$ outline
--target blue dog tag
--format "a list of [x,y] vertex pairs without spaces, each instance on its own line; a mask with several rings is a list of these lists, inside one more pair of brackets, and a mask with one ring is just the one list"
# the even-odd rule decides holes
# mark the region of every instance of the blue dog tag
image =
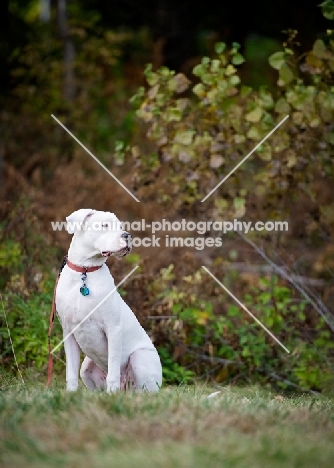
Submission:
[[84,296],[90,295],[89,294],[89,288],[85,285],[80,288],[80,293]]

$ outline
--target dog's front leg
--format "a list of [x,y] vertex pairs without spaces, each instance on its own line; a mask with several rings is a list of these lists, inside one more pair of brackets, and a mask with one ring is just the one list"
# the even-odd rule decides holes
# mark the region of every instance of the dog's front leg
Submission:
[[108,343],[108,370],[106,380],[107,388],[107,392],[113,392],[120,389],[120,372],[122,348],[122,308],[120,297],[117,291],[115,291],[112,298],[111,310],[111,314],[109,315],[109,319],[106,325],[106,332]]
[[120,325],[116,325],[118,326],[109,327],[107,332],[108,346],[108,370],[106,380],[107,388],[107,392],[112,392],[116,391],[120,389],[120,370],[121,362],[122,340],[122,330]]
[[78,382],[80,359],[80,349],[78,344],[73,334],[66,339],[64,343],[66,358],[66,389],[69,391],[76,391],[78,387]]

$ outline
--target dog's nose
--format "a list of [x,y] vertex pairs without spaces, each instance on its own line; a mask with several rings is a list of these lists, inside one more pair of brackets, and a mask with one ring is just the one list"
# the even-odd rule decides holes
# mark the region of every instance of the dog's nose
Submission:
[[123,232],[121,235],[121,237],[127,240],[130,240],[132,236],[127,232]]

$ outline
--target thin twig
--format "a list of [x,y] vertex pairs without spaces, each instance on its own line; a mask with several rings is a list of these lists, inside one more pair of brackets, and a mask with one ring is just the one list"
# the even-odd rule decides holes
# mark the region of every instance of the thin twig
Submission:
[[[308,281],[308,284],[303,284],[304,289],[317,303],[319,307],[320,307],[324,314],[328,314],[331,318],[332,317],[332,313],[326,306],[320,298],[315,294],[311,288],[312,284],[311,285],[311,281]],[[286,265],[285,268],[292,278],[294,278],[292,271],[290,267]]]
[[313,390],[307,389],[304,388],[292,382],[285,378],[283,378],[276,374],[272,372],[270,372],[264,371],[270,376],[276,380],[280,381],[286,384],[295,388],[297,388],[301,391],[310,393],[316,395],[321,395],[320,393]]
[[[289,274],[287,274],[285,270],[277,265],[266,255],[264,251],[257,246],[249,239],[239,231],[236,232],[250,245],[275,269],[278,273],[292,284],[305,298],[314,308],[325,321],[334,333],[334,320],[332,316],[328,317],[322,307],[318,305],[317,301],[313,300],[307,292],[297,283],[293,279]],[[328,310],[329,314],[332,315]]]
[[[320,393],[310,389],[306,389],[291,381],[285,378],[280,376],[273,372],[269,369],[262,368],[260,367],[256,367],[256,370],[267,375],[275,380],[282,382],[289,386],[296,388],[300,391],[310,393],[316,395],[320,395]],[[191,354],[196,356],[200,359],[205,361],[209,361],[214,364],[235,364],[241,366],[246,365],[242,362],[240,362],[229,360],[224,359],[214,356],[210,357],[193,351],[181,343],[179,344],[182,348]],[[214,370],[212,369],[208,371],[203,375],[209,374]],[[243,374],[238,374],[238,376],[245,374],[246,373],[241,373]],[[213,367],[216,369],[216,366]]]
[[[257,273],[261,273],[269,274],[276,270],[270,265],[249,265],[243,262],[234,262],[224,265],[224,270],[234,270],[246,272]],[[325,285],[325,283],[323,280],[315,278],[309,278],[302,275],[297,275],[291,272],[290,269],[291,278],[295,281],[303,284],[307,283],[314,286],[321,287]],[[284,266],[284,270],[289,268],[286,266]]]
[[53,357],[60,361],[61,362],[66,366],[66,362],[54,354]]
[[148,319],[160,320],[165,319],[177,319],[177,317],[176,316],[172,316],[162,315],[160,316],[147,316]]
[[15,363],[20,377],[22,381],[23,385],[25,385],[25,383],[21,372],[19,368],[15,352],[12,340],[8,323],[7,316],[5,310],[2,294],[0,292],[0,295],[3,311],[4,316],[7,329],[10,342],[12,350],[14,357]]
[[192,350],[186,346],[182,343],[178,343],[180,347],[181,347],[186,351],[204,361],[208,361],[212,363],[218,363],[226,365],[231,364],[239,365],[239,366],[244,364],[244,363],[231,360],[227,359],[220,358],[215,356],[207,356],[204,354],[202,354]]

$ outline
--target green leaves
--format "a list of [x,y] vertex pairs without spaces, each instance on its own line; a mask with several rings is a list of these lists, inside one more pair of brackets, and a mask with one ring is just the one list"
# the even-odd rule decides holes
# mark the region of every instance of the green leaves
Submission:
[[176,143],[187,146],[191,144],[193,140],[194,132],[195,134],[194,130],[184,130],[186,131],[181,131],[177,133],[176,134],[174,140]]
[[275,107],[275,112],[285,114],[285,115],[289,114],[290,110],[290,106],[286,99],[282,97],[277,100]]
[[261,89],[260,92],[260,101],[264,109],[272,109],[274,105],[274,100],[272,95],[270,92]]
[[236,197],[235,199],[234,197],[233,203],[235,211],[235,216],[236,218],[243,217],[246,211],[245,205],[246,201],[244,198],[240,197]]
[[171,122],[174,121],[179,122],[182,118],[182,114],[183,116],[182,110],[176,107],[171,107],[166,110],[166,117],[167,122]]
[[251,126],[247,133],[247,137],[252,140],[256,141],[260,141],[261,139],[261,134],[258,128],[254,126]]
[[294,75],[289,67],[286,63],[283,63],[279,70],[279,80],[278,82],[279,86],[284,86],[288,84],[294,79]]
[[287,59],[290,54],[291,56],[291,51],[287,49],[283,51],[276,52],[269,57],[269,64],[275,69],[279,71],[279,75],[278,86],[284,86],[290,83],[294,79],[294,75],[287,63]]
[[152,71],[152,64],[148,64],[144,71],[145,76],[147,81],[150,86],[153,86],[157,84],[159,80],[159,78],[157,74]]
[[312,50],[314,55],[318,58],[323,59],[328,57],[329,53],[324,43],[321,39],[317,39],[314,44]]
[[[228,174],[245,155],[272,130],[282,117],[290,114],[291,118],[257,149],[256,155],[240,167],[227,184],[220,188],[219,198],[207,201],[209,211],[224,218],[243,217],[249,208],[250,191],[247,184],[254,186],[253,193],[258,206],[262,206],[261,198],[269,197],[268,206],[274,204],[281,206],[280,195],[284,187],[292,197],[292,187],[300,186],[307,187],[311,184],[305,173],[296,169],[305,165],[305,154],[319,155],[307,163],[317,174],[320,166],[316,158],[326,159],[325,168],[326,174],[334,172],[328,161],[332,159],[330,153],[334,139],[332,130],[328,124],[334,121],[334,92],[330,80],[313,82],[311,73],[304,84],[302,75],[309,65],[305,54],[303,63],[298,64],[291,49],[286,48],[271,55],[268,61],[278,73],[278,86],[273,90],[262,88],[256,90],[242,84],[237,68],[244,60],[236,43],[230,50],[224,45],[217,44],[218,56],[203,58],[193,71],[197,81],[193,84],[181,74],[176,74],[164,68],[154,71],[149,66],[146,71],[150,85],[144,96],[140,91],[141,107],[138,115],[148,124],[147,137],[156,147],[164,168],[164,177],[158,177],[159,187],[155,192],[159,202],[167,206],[178,195],[174,202],[178,210],[191,211],[194,201],[201,200],[213,185],[219,183],[222,173]],[[152,181],[152,164],[142,151],[139,179],[145,194],[145,180]],[[312,53],[317,61],[329,63],[329,51],[322,40],[317,40],[314,45]],[[189,90],[188,98],[180,98],[178,94]],[[246,184],[246,194],[241,193],[239,184]],[[278,211],[268,208],[268,217]]]
[[233,75],[237,71],[235,67],[233,65],[229,64],[226,68],[225,71],[225,75],[228,76]]
[[197,95],[199,98],[203,98],[206,94],[205,86],[201,83],[197,83],[193,88],[193,93]]
[[332,0],[326,0],[319,5],[321,7],[324,17],[329,20],[334,20],[334,1]]
[[268,142],[264,142],[257,150],[257,152],[261,160],[262,159],[264,161],[270,161],[272,158],[272,151],[271,147]]
[[226,46],[222,43],[216,44],[216,50],[220,54],[218,58],[211,59],[208,57],[204,57],[200,64],[196,65],[193,70],[193,74],[199,77],[201,81],[193,87],[193,91],[202,101],[202,105],[209,103],[216,107],[221,101],[224,106],[223,100],[227,97],[235,95],[238,92],[236,86],[240,83],[240,79],[237,75],[237,70],[234,65],[238,65],[244,62],[244,58],[238,51],[239,45],[235,44],[231,50],[224,53]]
[[232,58],[232,64],[235,65],[239,65],[245,62],[245,60],[243,56],[239,53],[236,53]]
[[226,44],[222,42],[215,44],[215,50],[217,54],[222,54],[226,48]]
[[254,123],[259,122],[263,114],[263,111],[261,107],[256,107],[256,108],[249,112],[245,115],[245,119],[249,122]]
[[14,267],[19,265],[22,261],[22,254],[21,247],[19,243],[11,240],[3,240],[2,245],[0,249],[0,267],[10,269]]
[[233,86],[237,86],[240,82],[240,80],[239,76],[235,75],[229,77],[229,84]]
[[269,58],[269,63],[273,69],[279,70],[285,62],[285,53],[282,51],[272,54]]

